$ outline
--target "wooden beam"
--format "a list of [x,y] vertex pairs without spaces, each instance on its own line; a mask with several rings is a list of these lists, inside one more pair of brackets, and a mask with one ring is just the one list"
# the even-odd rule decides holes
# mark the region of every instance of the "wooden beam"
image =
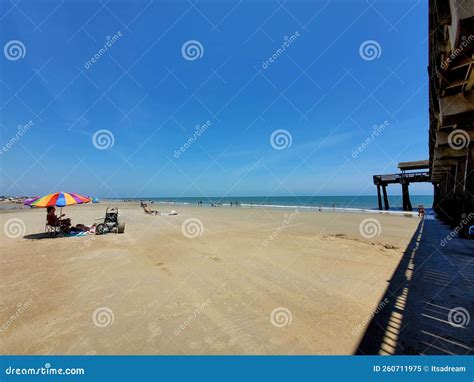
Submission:
[[[469,138],[470,141],[474,143],[474,129],[459,129],[463,131],[461,131],[457,133],[455,131],[454,133],[446,131],[438,131],[436,134],[436,142],[435,147],[438,148],[442,146],[444,146],[449,145],[449,144],[451,140],[456,138],[456,134],[459,134],[459,137],[461,137],[461,133],[465,139]],[[454,134],[451,137],[450,139],[450,134]],[[455,143],[457,142],[453,142],[451,143]]]
[[381,195],[380,186],[381,185],[377,184],[377,190],[378,206],[379,210],[382,210],[382,204]]
[[449,147],[442,147],[438,148],[434,148],[434,162],[439,159],[449,159],[467,156],[467,149],[456,150]]
[[384,204],[385,210],[389,210],[389,203],[387,194],[386,185],[384,184],[383,183],[382,187],[384,202]]
[[437,159],[433,164],[444,166],[453,165],[455,165],[459,163],[457,159]]
[[472,112],[474,108],[474,91],[470,91],[450,96],[447,96],[439,98],[439,105],[441,124],[445,124],[452,120],[450,117],[456,116],[460,119],[462,114]]
[[428,169],[429,167],[429,160],[418,160],[420,161],[401,162],[398,164],[398,168],[403,171],[404,170],[411,170]]
[[403,206],[403,210],[406,211],[412,211],[412,206],[410,201],[409,192],[409,183],[407,182],[402,182],[402,186]]

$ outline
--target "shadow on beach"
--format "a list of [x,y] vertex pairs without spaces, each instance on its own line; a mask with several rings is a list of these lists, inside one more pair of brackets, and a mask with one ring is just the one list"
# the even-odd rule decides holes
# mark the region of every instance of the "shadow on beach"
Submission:
[[472,261],[474,250],[474,241],[454,239],[444,246],[439,243],[451,232],[448,227],[438,220],[432,218],[422,220],[419,225],[391,279],[385,293],[373,314],[369,317],[370,321],[355,353],[359,355],[428,354],[473,354],[474,340],[473,324],[470,320],[469,312],[474,312],[474,291],[472,285],[474,273],[474,265]]
[[61,238],[61,235],[59,235],[55,237],[48,233],[42,232],[39,233],[24,235],[23,238],[29,240],[51,239]]

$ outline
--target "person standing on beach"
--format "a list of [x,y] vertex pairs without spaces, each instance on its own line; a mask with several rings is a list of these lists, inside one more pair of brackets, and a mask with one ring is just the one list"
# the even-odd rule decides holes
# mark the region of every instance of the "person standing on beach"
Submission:
[[423,218],[425,214],[425,210],[423,205],[419,205],[418,210],[418,217]]

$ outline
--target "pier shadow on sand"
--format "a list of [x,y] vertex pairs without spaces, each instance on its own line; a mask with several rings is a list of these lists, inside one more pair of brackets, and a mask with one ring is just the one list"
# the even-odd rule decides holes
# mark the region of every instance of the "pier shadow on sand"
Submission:
[[449,241],[443,246],[440,241],[448,237],[451,231],[448,226],[428,215],[419,225],[392,277],[382,299],[369,319],[371,319],[355,353],[359,355],[432,354],[457,354],[461,355],[474,354],[474,316],[470,317],[474,311],[474,241],[457,238]]

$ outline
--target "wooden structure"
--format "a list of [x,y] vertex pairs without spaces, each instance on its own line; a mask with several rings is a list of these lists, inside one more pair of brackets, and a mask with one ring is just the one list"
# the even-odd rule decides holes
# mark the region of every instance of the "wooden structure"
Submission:
[[387,192],[387,186],[390,184],[400,184],[402,188],[403,210],[406,211],[412,211],[412,207],[409,195],[409,184],[417,182],[429,182],[430,180],[429,171],[406,172],[412,170],[421,170],[429,168],[429,160],[421,160],[423,161],[407,162],[401,162],[398,166],[402,173],[379,175],[374,175],[373,178],[374,183],[377,187],[378,206],[380,211],[382,208],[382,200],[381,189],[383,194],[383,205],[385,210],[390,209]]
[[474,69],[474,0],[429,0],[429,102],[430,124],[429,134],[430,170],[431,181],[434,186],[434,209],[440,217],[453,226],[457,226],[463,217],[474,211]]

